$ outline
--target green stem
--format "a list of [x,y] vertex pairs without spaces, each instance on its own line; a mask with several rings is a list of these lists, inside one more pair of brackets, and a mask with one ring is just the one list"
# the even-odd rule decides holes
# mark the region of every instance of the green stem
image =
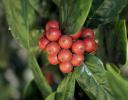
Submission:
[[52,91],[51,87],[49,86],[45,78],[42,73],[42,71],[41,71],[35,58],[31,53],[29,56],[29,65],[31,69],[33,72],[35,81],[39,88],[44,98],[46,98]]

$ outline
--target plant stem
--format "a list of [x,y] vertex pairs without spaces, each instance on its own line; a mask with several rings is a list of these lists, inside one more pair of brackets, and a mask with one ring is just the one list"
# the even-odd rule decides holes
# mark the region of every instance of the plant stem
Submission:
[[45,78],[42,72],[39,67],[37,62],[35,58],[31,53],[29,56],[29,65],[34,75],[34,79],[40,90],[44,98],[46,98],[52,91],[51,87],[50,87]]

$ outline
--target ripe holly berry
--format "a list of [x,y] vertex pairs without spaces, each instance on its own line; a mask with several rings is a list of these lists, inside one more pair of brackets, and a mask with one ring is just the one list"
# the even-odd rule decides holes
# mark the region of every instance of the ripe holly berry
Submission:
[[69,36],[63,35],[59,40],[59,44],[61,47],[61,48],[65,49],[69,49],[72,45],[72,38]]
[[90,38],[94,39],[94,33],[92,29],[88,28],[83,28],[81,33],[81,37],[84,38]]
[[84,60],[84,55],[80,54],[73,54],[73,56],[71,62],[73,66],[80,66]]
[[40,49],[44,50],[47,45],[49,42],[49,40],[43,36],[39,39],[38,44]]
[[58,57],[59,61],[63,62],[70,61],[72,58],[72,54],[70,50],[67,50],[63,49],[59,52]]
[[59,22],[54,20],[49,21],[46,25],[45,29],[47,32],[50,28],[54,28],[59,29]]
[[53,54],[54,55],[48,55],[48,60],[50,64],[55,65],[59,64],[59,61],[57,55]]
[[46,49],[47,53],[51,55],[55,54],[59,54],[58,53],[60,50],[61,49],[59,45],[57,44],[59,43],[54,42],[50,42],[46,47]]
[[53,28],[49,29],[46,33],[46,37],[47,37],[49,41],[56,41],[60,38],[61,34],[60,30],[55,28]]
[[70,35],[73,39],[78,39],[81,35],[81,31],[78,32],[74,34]]
[[85,47],[85,52],[90,53],[96,50],[97,46],[94,40],[90,38],[87,38],[83,40]]
[[77,40],[77,41],[73,43],[72,48],[72,52],[73,52],[77,54],[83,54],[85,50],[84,42],[81,40]]
[[66,73],[70,73],[73,69],[73,67],[71,63],[69,62],[64,62],[60,63],[60,64],[59,68],[61,72]]

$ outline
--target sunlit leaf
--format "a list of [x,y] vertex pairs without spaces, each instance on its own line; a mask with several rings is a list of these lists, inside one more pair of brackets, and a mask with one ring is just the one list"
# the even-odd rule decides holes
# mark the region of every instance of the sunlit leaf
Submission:
[[54,92],[50,94],[45,100],[55,100],[55,93],[57,92]]
[[22,2],[22,0],[16,0],[18,1],[10,0],[3,0],[3,3],[5,6],[7,16],[7,20],[9,25],[9,29],[14,37],[17,41],[18,43],[19,41],[19,44],[26,48],[30,48],[31,37],[29,36],[31,36],[30,29],[34,20],[35,20],[35,14],[34,10],[30,4],[29,1],[26,1]]

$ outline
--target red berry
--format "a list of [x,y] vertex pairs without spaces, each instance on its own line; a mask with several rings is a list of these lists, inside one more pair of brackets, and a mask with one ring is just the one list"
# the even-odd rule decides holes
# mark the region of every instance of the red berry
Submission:
[[65,49],[69,49],[72,45],[72,38],[69,36],[63,35],[59,40],[59,44],[61,47],[61,48]]
[[46,33],[46,37],[47,37],[49,41],[56,41],[60,38],[61,34],[60,30],[55,28],[53,28],[49,29]]
[[58,53],[60,50],[61,49],[59,45],[57,45],[59,44],[55,42],[51,42],[47,45],[46,49],[47,53],[51,55],[55,54],[59,54]]
[[81,37],[84,38],[90,38],[94,39],[94,33],[92,29],[88,28],[83,28],[81,33]]
[[85,51],[85,52],[90,53],[96,50],[97,48],[97,46],[94,40],[90,38],[86,38],[85,40],[84,38]]
[[73,66],[79,66],[83,63],[84,59],[84,55],[80,54],[73,54],[73,56],[71,62]]
[[53,54],[54,55],[48,55],[48,60],[50,64],[55,65],[59,64],[59,61],[57,55]]
[[46,25],[45,29],[47,32],[50,28],[54,28],[59,29],[59,22],[54,20],[49,21]]
[[72,54],[70,50],[67,50],[63,49],[59,52],[58,57],[59,61],[63,62],[70,61],[72,58]]
[[78,32],[74,34],[70,35],[73,39],[78,39],[81,35],[81,31]]
[[73,67],[71,63],[69,62],[64,62],[60,63],[60,64],[59,68],[61,72],[66,73],[70,73],[73,69]]
[[43,36],[39,39],[38,43],[39,47],[43,50],[44,50],[46,46],[49,42],[49,40],[46,40],[48,39]]
[[83,54],[85,50],[84,42],[81,40],[77,40],[77,41],[73,43],[72,48],[72,52],[73,52],[77,54]]

